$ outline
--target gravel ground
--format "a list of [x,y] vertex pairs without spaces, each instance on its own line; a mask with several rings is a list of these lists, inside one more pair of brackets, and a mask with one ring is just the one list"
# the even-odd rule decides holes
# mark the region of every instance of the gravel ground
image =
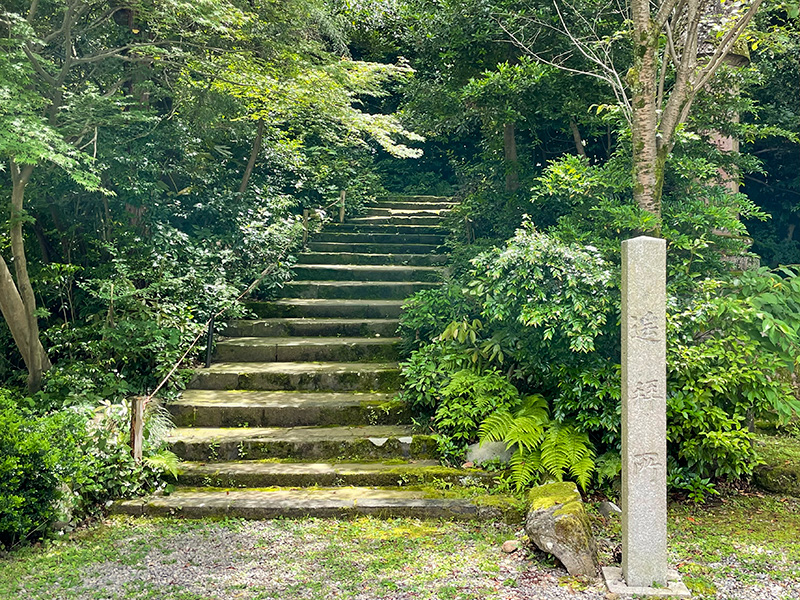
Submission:
[[[124,598],[170,600],[302,600],[342,599],[361,600],[485,600],[612,600],[601,582],[575,580],[545,555],[526,548],[507,555],[500,550],[503,540],[522,534],[504,526],[423,522],[406,519],[386,522],[368,518],[342,522],[313,519],[297,521],[229,522],[113,519],[97,530],[87,532],[75,539],[31,550],[0,562],[0,600],[120,600]],[[717,563],[678,562],[686,574],[702,572],[707,591],[695,597],[724,600],[800,600],[800,566],[771,551],[755,552],[765,560],[754,563],[745,556],[717,556]],[[615,539],[600,539],[601,555],[609,555]],[[10,573],[16,582],[2,581]]]

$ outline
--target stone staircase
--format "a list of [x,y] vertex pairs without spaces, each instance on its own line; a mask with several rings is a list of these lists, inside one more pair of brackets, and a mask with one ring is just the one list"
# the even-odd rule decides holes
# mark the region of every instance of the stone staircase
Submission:
[[452,484],[474,482],[489,476],[481,471],[444,468],[435,461],[436,444],[430,436],[414,431],[408,409],[394,397],[400,386],[396,332],[402,301],[416,291],[438,286],[447,257],[440,253],[444,235],[441,220],[453,204],[449,198],[427,196],[390,197],[369,207],[365,215],[327,228],[313,238],[296,267],[296,279],[284,287],[283,299],[250,305],[259,319],[231,323],[216,348],[215,362],[209,368],[199,369],[182,399],[169,405],[176,427],[169,439],[172,450],[185,461],[178,488],[174,494],[116,503],[114,511],[136,515],[232,516],[256,518],[366,514],[464,519],[499,515],[497,508],[461,498],[447,498],[424,486],[433,482]]

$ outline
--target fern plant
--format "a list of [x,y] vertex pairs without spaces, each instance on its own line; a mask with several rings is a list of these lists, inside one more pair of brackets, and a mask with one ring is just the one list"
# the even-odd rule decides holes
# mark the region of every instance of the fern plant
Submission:
[[508,409],[499,410],[484,420],[479,429],[480,442],[504,442],[509,450],[515,449],[510,461],[512,482],[519,491],[546,476],[561,482],[568,473],[584,490],[588,484],[594,469],[594,451],[587,434],[580,431],[571,423],[561,423],[550,419],[547,402],[541,395],[533,395],[525,398],[521,406],[513,412]]

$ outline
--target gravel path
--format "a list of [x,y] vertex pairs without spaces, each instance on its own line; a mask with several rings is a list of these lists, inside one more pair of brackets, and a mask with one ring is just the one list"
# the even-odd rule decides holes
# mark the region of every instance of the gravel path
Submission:
[[[520,534],[504,526],[422,522],[406,519],[390,522],[367,519],[345,522],[323,520],[243,522],[199,522],[188,525],[175,521],[148,522],[128,519],[111,521],[104,534],[91,534],[83,541],[58,544],[9,565],[21,568],[17,588],[3,588],[0,573],[0,600],[119,600],[124,598],[170,600],[263,600],[267,599],[436,600],[612,600],[600,581],[577,581],[542,554],[524,549],[508,555],[499,550],[503,540]],[[696,597],[724,600],[800,600],[800,566],[780,564],[780,556],[776,556],[772,575],[757,572],[734,557],[721,557],[718,564],[703,565],[717,591]],[[779,573],[795,572],[784,580]]]

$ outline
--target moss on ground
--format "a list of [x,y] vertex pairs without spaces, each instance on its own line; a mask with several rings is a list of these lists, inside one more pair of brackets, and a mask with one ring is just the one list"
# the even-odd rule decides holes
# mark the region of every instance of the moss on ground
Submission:
[[800,440],[789,436],[776,436],[758,435],[755,440],[756,448],[759,458],[764,462],[754,470],[753,480],[755,484],[766,490],[778,493],[789,494],[800,497]]

